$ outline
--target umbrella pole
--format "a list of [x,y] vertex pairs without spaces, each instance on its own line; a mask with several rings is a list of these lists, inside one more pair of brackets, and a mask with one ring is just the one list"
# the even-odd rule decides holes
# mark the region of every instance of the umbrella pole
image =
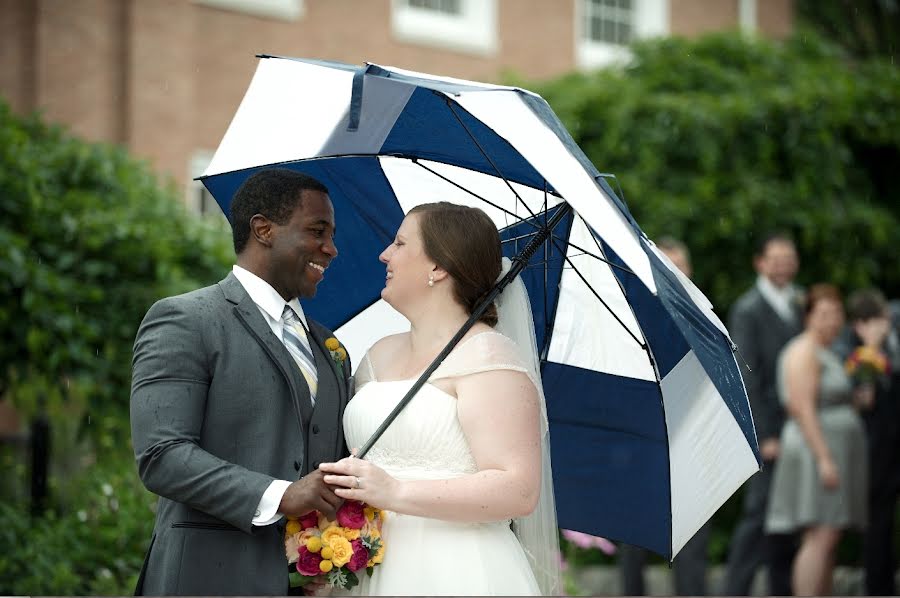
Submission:
[[428,367],[415,382],[410,389],[379,427],[359,450],[355,456],[359,458],[363,458],[405,407],[427,381],[431,375],[440,365],[474,324],[478,321],[488,307],[505,288],[512,281],[523,271],[532,256],[551,234],[553,229],[571,210],[571,206],[567,203],[563,203],[545,226],[540,229],[525,248],[516,256],[512,260],[512,266],[505,276],[497,282],[485,299],[474,309],[472,314]]

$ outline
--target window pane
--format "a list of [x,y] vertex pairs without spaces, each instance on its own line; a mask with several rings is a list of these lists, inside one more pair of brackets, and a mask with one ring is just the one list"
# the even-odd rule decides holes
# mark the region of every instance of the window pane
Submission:
[[461,14],[461,0],[406,0],[410,7],[456,15]]
[[630,42],[632,34],[633,0],[583,0],[583,29],[585,38],[598,42],[613,44],[626,44]]

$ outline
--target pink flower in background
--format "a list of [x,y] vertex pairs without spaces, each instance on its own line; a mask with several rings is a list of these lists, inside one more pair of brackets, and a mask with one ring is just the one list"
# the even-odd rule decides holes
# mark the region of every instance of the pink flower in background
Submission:
[[612,555],[616,553],[616,547],[614,543],[604,538],[590,535],[585,533],[572,530],[564,530],[562,532],[563,537],[570,542],[580,548],[588,549],[593,548],[597,548],[607,555]]

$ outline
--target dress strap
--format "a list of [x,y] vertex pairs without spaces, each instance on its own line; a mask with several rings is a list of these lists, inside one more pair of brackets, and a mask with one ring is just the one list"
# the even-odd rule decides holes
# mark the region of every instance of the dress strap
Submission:
[[457,346],[431,376],[429,380],[436,380],[469,375],[488,371],[503,370],[510,370],[529,374],[528,370],[518,348],[512,340],[500,333],[493,331],[486,331],[468,338]]
[[364,385],[377,379],[375,373],[370,356],[370,352],[367,351],[359,365],[355,377],[355,385],[356,391],[359,391]]

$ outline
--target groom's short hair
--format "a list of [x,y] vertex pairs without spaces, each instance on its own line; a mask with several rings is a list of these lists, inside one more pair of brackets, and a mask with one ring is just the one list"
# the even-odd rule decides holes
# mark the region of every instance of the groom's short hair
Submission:
[[240,254],[245,248],[250,236],[250,219],[257,213],[277,224],[282,225],[288,221],[296,208],[302,205],[302,192],[307,189],[328,194],[327,187],[311,176],[283,168],[267,168],[254,174],[244,181],[235,194],[231,202],[229,219],[232,227],[235,254]]

